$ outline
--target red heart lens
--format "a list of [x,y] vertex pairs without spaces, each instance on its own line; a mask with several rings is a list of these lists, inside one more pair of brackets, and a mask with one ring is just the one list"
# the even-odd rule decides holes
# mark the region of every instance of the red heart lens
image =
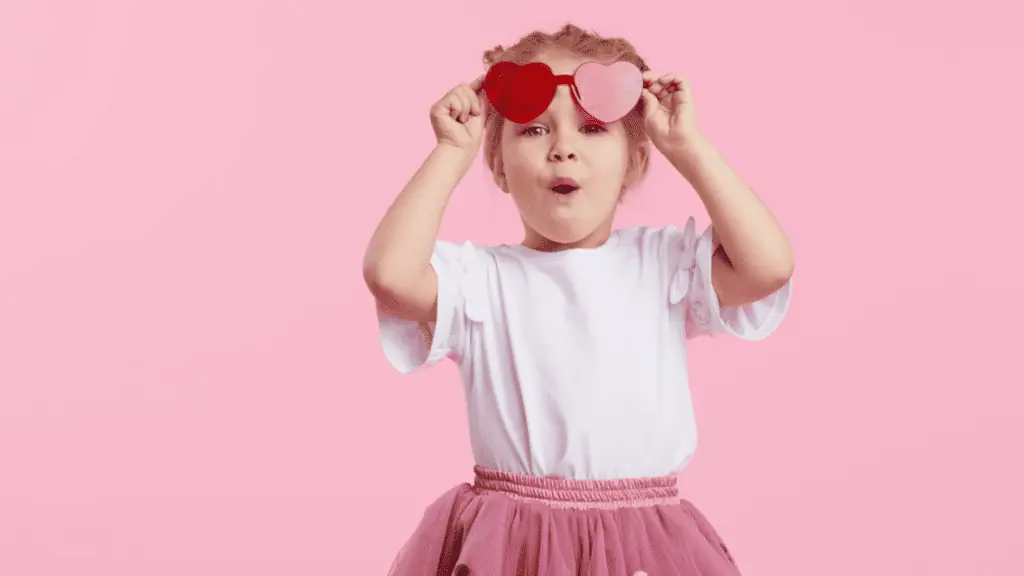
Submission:
[[515,123],[522,124],[532,121],[545,111],[553,98],[557,85],[556,80],[551,70],[546,64],[537,62],[520,66],[513,62],[501,62],[491,67],[486,76],[484,85],[486,96],[493,107],[505,118]]

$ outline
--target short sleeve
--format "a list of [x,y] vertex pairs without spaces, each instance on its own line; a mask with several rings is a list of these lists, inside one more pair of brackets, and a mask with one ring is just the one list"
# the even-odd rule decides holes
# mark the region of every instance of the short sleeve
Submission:
[[379,308],[377,313],[382,351],[390,364],[401,373],[407,374],[432,365],[447,357],[459,358],[466,344],[469,323],[473,317],[478,317],[481,308],[479,282],[479,249],[469,242],[460,245],[437,240],[430,262],[438,279],[437,314],[429,350],[418,323],[390,316]]
[[791,295],[792,279],[777,291],[759,300],[739,306],[721,307],[712,283],[712,260],[714,248],[712,236],[713,229],[711,225],[701,234],[696,234],[694,218],[690,218],[684,229],[670,227],[666,229],[667,257],[671,272],[670,297],[672,304],[681,304],[685,309],[685,326],[688,338],[707,335],[714,336],[724,333],[746,340],[760,340],[766,338],[779,327],[788,310]]

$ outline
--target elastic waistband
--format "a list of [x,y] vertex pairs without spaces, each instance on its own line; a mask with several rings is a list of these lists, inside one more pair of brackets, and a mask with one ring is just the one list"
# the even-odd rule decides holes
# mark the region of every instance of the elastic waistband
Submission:
[[676,476],[635,479],[601,480],[579,480],[530,476],[495,470],[476,466],[474,487],[480,491],[502,493],[518,500],[541,502],[558,508],[607,508],[640,507],[680,503]]

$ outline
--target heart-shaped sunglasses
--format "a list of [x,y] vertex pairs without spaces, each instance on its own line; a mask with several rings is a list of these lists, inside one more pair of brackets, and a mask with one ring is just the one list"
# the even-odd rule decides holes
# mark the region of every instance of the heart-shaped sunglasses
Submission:
[[500,62],[491,67],[485,77],[482,88],[489,102],[502,117],[517,124],[525,124],[539,117],[550,104],[559,85],[568,85],[575,103],[591,116],[603,123],[610,123],[625,117],[636,105],[641,97],[644,84],[642,73],[636,65],[626,61],[619,61],[607,66],[598,62],[586,62],[579,66],[572,75],[555,75],[549,66],[538,61],[522,65],[512,62]]

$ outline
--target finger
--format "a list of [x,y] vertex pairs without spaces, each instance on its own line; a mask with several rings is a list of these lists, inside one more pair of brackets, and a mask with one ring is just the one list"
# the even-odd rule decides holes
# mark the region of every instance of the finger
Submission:
[[482,98],[471,87],[469,94],[471,105],[471,115],[475,116],[479,116],[483,114]]
[[657,80],[659,79],[655,79],[645,88],[648,90],[656,97],[660,99],[664,94],[666,90],[664,86]]
[[693,101],[692,93],[687,78],[677,75],[674,80],[676,88],[672,89],[673,97],[673,103],[678,104],[683,104],[692,105]]
[[653,94],[650,90],[644,89],[642,92],[644,117],[650,119],[654,113],[656,113],[661,104],[657,96]]
[[658,99],[663,103],[670,99],[674,93],[671,89],[663,87],[657,92]]
[[467,114],[470,116],[480,115],[481,112],[480,107],[480,99],[471,84],[467,84],[461,91],[467,105]]
[[472,106],[472,102],[470,98],[469,89],[467,85],[462,85],[456,92],[461,105],[461,113],[459,119],[460,122],[465,123],[471,112]]
[[681,90],[681,77],[675,73],[667,73],[658,78],[655,84],[658,88],[655,92],[659,99],[668,106],[670,101],[674,101],[673,95]]
[[458,121],[462,113],[462,107],[461,100],[455,92],[451,92],[447,97],[447,101],[446,105],[448,108],[450,117]]
[[676,73],[671,73],[662,77],[661,81],[668,91],[675,93],[676,92],[681,92],[683,97],[688,100],[690,94],[689,83],[685,77]]
[[490,101],[487,98],[485,94],[478,95],[478,100],[480,107],[480,116],[485,117],[490,113],[491,109]]
[[452,118],[459,122],[461,122],[466,109],[463,99],[460,93],[460,88],[457,86],[451,90],[449,94],[449,98],[451,102]]
[[470,87],[474,93],[479,94],[483,88],[484,81],[487,75],[481,75],[474,80],[470,83]]
[[645,88],[648,88],[658,84],[656,84],[658,76],[653,70],[648,70],[642,73],[643,84]]
[[693,93],[691,85],[689,81],[686,77],[680,77],[679,83],[681,95],[686,102],[693,103]]
[[662,104],[666,105],[674,93],[674,91],[662,84],[659,78],[659,82],[654,85],[651,90],[652,92]]
[[677,73],[667,73],[659,78],[659,83],[667,87],[680,87],[683,79],[682,76]]

